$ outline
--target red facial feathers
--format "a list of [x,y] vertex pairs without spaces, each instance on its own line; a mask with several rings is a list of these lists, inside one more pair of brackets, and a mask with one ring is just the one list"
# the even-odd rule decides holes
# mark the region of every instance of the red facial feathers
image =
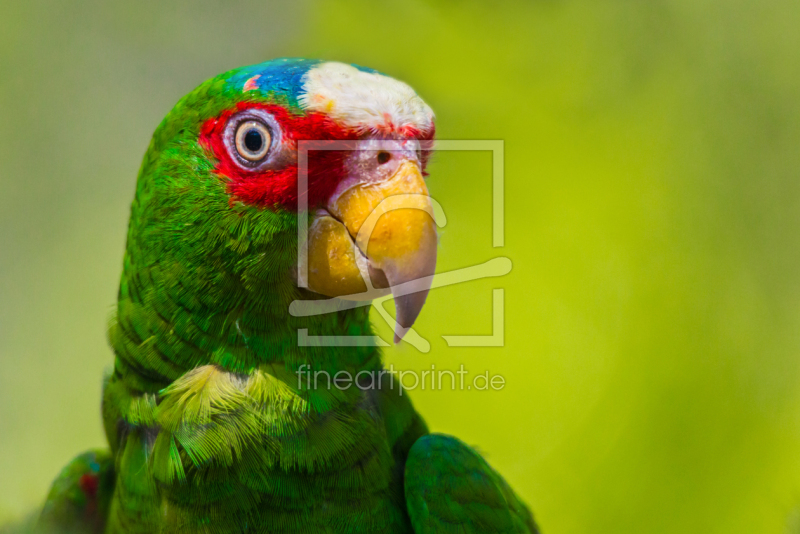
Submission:
[[[233,109],[227,110],[217,117],[207,120],[202,126],[199,140],[201,145],[212,153],[217,162],[215,169],[217,174],[228,180],[227,186],[233,200],[265,207],[280,207],[292,211],[297,211],[297,184],[298,170],[296,164],[289,164],[281,168],[257,171],[242,168],[233,160],[224,143],[223,136],[227,122],[235,113],[254,108],[263,110],[271,114],[281,127],[283,138],[291,150],[296,150],[296,142],[300,140],[350,140],[359,138],[357,132],[341,127],[322,114],[295,115],[278,105],[266,105],[242,102]],[[308,177],[309,207],[321,205],[326,201],[344,175],[344,153],[337,151],[310,151]]]
[[[260,109],[271,114],[281,127],[284,141],[293,152],[297,150],[296,142],[302,140],[322,141],[329,140],[356,140],[364,136],[354,129],[342,127],[323,114],[314,112],[303,115],[293,114],[280,105],[270,105],[242,102],[232,109],[227,110],[217,117],[209,119],[202,125],[199,140],[202,147],[209,151],[217,163],[214,171],[227,181],[227,189],[233,200],[264,207],[277,207],[296,212],[298,204],[298,166],[294,162],[281,168],[265,170],[247,170],[238,165],[229,154],[223,139],[224,132],[229,119],[235,114],[248,109]],[[312,208],[324,205],[345,174],[344,163],[347,152],[335,150],[313,150],[308,153],[308,207]],[[435,134],[432,130],[423,134],[416,131],[403,133],[408,137],[415,137],[422,141],[430,141]],[[422,159],[423,171],[430,152],[423,150]]]

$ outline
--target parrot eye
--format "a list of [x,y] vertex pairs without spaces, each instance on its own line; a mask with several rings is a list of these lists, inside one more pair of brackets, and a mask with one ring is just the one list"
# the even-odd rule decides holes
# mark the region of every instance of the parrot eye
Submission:
[[233,116],[227,123],[223,137],[224,144],[229,154],[236,164],[246,170],[257,171],[278,164],[278,160],[282,161],[285,156],[282,149],[282,134],[280,126],[273,116],[264,110],[256,109],[247,109]]
[[235,144],[237,152],[241,157],[250,162],[257,162],[265,157],[271,145],[271,135],[266,125],[257,121],[250,120],[242,123],[238,126],[235,136]]

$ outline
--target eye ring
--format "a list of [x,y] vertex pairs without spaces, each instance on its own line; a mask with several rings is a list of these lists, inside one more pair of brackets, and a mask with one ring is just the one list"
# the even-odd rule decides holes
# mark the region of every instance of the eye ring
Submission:
[[253,163],[257,163],[266,157],[272,145],[272,136],[268,126],[257,120],[251,120],[242,121],[237,127],[234,138],[236,151],[240,157],[249,162]]

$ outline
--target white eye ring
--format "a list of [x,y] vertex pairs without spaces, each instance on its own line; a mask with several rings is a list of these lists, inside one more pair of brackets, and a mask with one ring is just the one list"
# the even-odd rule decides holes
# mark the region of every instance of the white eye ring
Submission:
[[254,120],[247,120],[238,125],[235,135],[235,144],[236,150],[241,157],[250,162],[258,162],[266,157],[270,149],[272,142],[272,136],[268,127],[260,121]]

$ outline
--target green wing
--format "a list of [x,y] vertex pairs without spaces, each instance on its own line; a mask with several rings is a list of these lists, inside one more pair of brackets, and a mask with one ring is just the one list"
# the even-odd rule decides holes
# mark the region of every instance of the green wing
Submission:
[[84,453],[75,458],[63,469],[54,482],[34,530],[38,534],[98,534],[103,532],[114,487],[114,474],[113,461],[108,451],[95,450]]
[[458,439],[446,435],[430,434],[417,440],[410,450],[405,469],[405,494],[409,515],[416,534],[443,533],[477,534],[500,533],[539,533],[529,511],[499,474],[491,468],[479,454]]

